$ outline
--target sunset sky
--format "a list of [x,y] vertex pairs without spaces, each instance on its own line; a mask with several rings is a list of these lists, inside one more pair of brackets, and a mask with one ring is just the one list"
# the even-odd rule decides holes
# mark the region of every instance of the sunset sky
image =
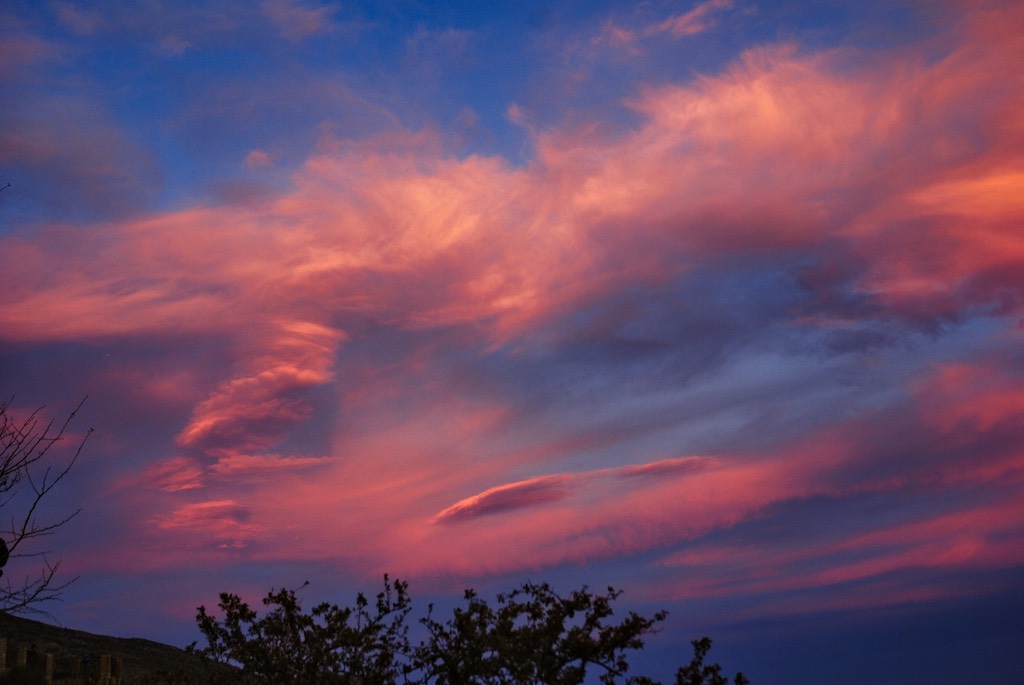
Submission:
[[282,0],[7,1],[0,5],[0,187],[0,286],[0,396],[19,417],[40,406],[59,419],[89,396],[71,431],[95,429],[80,463],[47,507],[54,517],[81,506],[82,514],[45,543],[77,582],[49,612],[68,627],[183,645],[199,638],[194,610],[228,589],[255,601],[272,587],[302,585],[305,600],[350,603],[357,591],[376,592],[383,572],[408,580],[419,614],[473,586],[486,596],[529,580],[624,589],[623,608],[671,613],[635,670],[668,681],[700,634],[716,640],[712,656],[761,685],[776,683],[1019,683],[1024,671],[1024,28],[1024,4],[1007,0],[709,0],[705,2],[370,2]]

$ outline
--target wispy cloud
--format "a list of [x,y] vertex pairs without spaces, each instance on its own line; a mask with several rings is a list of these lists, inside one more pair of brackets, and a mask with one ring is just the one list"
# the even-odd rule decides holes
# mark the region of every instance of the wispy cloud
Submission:
[[278,27],[282,34],[291,40],[300,40],[315,34],[327,31],[330,26],[331,16],[336,12],[336,7],[328,5],[309,6],[296,0],[265,0],[261,5],[262,12]]
[[674,39],[686,38],[710,31],[717,23],[718,15],[733,9],[734,3],[730,0],[707,0],[694,6],[686,12],[653,22],[638,26],[636,17],[630,19],[632,26],[623,24],[611,19],[604,21],[600,30],[591,40],[591,45],[606,47],[616,52],[638,58],[643,52],[642,45],[645,40],[655,36],[666,35]]
[[207,547],[219,550],[236,550],[245,548],[250,542],[258,537],[262,528],[249,522],[250,515],[247,507],[233,500],[215,500],[184,504],[166,516],[161,517],[155,521],[156,527],[173,538],[188,539],[188,546],[202,548]]
[[178,437],[178,444],[208,452],[226,449],[246,451],[271,448],[280,442],[290,425],[308,418],[313,409],[301,399],[301,392],[332,380],[331,370],[338,343],[346,336],[340,332],[311,322],[283,322],[253,358],[246,361],[252,369],[222,384],[206,399],[197,406],[191,420]]
[[708,30],[715,25],[715,14],[732,9],[733,5],[732,0],[708,0],[696,5],[685,13],[671,17],[647,29],[646,34],[667,33],[675,37],[691,36]]
[[93,34],[102,20],[101,15],[97,12],[80,8],[71,3],[63,2],[55,4],[55,9],[59,22],[75,34],[86,36]]

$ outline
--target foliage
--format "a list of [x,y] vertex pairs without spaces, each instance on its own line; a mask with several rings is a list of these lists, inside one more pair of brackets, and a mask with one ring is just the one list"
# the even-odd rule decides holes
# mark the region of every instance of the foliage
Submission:
[[[406,583],[384,577],[384,588],[373,605],[360,593],[353,609],[324,603],[304,614],[294,590],[272,590],[262,602],[271,609],[262,617],[235,594],[221,593],[219,605],[223,618],[218,619],[200,605],[196,620],[208,646],[197,650],[195,642],[189,649],[207,658],[212,667],[211,681],[229,683],[320,684],[348,683],[372,685],[578,685],[589,682],[659,685],[649,678],[629,675],[629,653],[643,648],[645,639],[667,615],[664,611],[647,618],[632,611],[618,618],[612,607],[622,592],[611,587],[603,594],[593,593],[585,586],[563,597],[546,584],[527,583],[511,592],[500,594],[494,607],[470,589],[446,621],[437,619],[431,604],[426,617],[419,620],[425,631],[424,639],[412,647],[405,621],[412,608]],[[729,685],[717,665],[703,665],[712,641],[705,639],[694,641],[695,659],[677,672],[676,685]],[[734,685],[748,685],[748,681],[739,673]]]
[[219,606],[225,618],[220,622],[200,605],[196,621],[209,644],[197,651],[194,642],[190,649],[222,666],[236,666],[240,671],[218,671],[228,683],[343,683],[347,682],[394,683],[407,669],[400,657],[410,652],[405,619],[411,608],[406,582],[391,581],[385,575],[385,588],[377,597],[373,608],[361,592],[357,597],[354,609],[321,602],[308,614],[303,613],[294,590],[284,589],[270,592],[262,603],[273,608],[262,618],[235,594],[221,593]]
[[50,535],[77,515],[79,510],[48,520],[39,519],[41,506],[57,485],[64,479],[78,459],[92,430],[87,431],[70,457],[61,460],[50,453],[51,449],[64,438],[70,423],[84,403],[84,399],[56,430],[53,420],[43,425],[39,409],[20,420],[15,418],[8,402],[0,404],[0,510],[9,522],[0,529],[0,568],[9,560],[39,558],[42,564],[34,576],[32,572],[25,573],[21,581],[14,581],[8,571],[0,588],[0,610],[12,613],[37,611],[40,603],[59,598],[70,581],[58,584],[56,577],[61,561],[51,561],[46,551],[28,551],[33,541]]
[[499,595],[494,609],[470,590],[465,593],[466,607],[455,609],[452,619],[442,624],[429,616],[421,621],[428,629],[429,639],[416,650],[417,664],[423,669],[426,681],[440,685],[461,685],[468,682],[492,685],[542,683],[553,685],[575,685],[584,682],[589,666],[599,670],[601,683],[614,683],[629,672],[628,651],[643,648],[643,639],[667,614],[660,612],[650,619],[631,612],[620,622],[613,622],[612,604],[622,592],[609,587],[605,595],[593,594],[584,587],[565,597],[557,595],[549,585],[528,583],[509,593]]
[[[698,640],[693,640],[694,656],[690,664],[679,669],[675,678],[676,685],[729,685],[728,678],[721,674],[721,666],[717,664],[705,665],[704,660],[711,648],[712,642],[709,638],[704,637]],[[749,685],[750,681],[740,672],[735,676],[734,685]]]

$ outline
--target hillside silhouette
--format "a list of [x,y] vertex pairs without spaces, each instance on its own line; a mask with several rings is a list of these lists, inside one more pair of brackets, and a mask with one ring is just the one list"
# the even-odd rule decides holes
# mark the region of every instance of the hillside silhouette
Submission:
[[0,637],[6,637],[9,651],[11,647],[20,645],[33,646],[38,652],[50,652],[57,656],[72,656],[79,657],[88,654],[95,658],[102,654],[120,656],[123,662],[123,672],[122,685],[140,685],[167,681],[166,676],[184,676],[195,682],[201,682],[205,672],[201,658],[176,647],[140,638],[123,638],[99,635],[57,626],[0,612]]

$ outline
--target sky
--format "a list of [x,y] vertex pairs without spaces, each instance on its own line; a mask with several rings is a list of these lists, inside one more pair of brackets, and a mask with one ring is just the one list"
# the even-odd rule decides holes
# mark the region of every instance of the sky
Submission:
[[87,396],[66,444],[94,427],[81,461],[46,506],[53,517],[81,506],[81,514],[44,543],[75,583],[48,612],[67,627],[183,645],[199,638],[194,611],[229,590],[255,602],[272,587],[300,587],[309,605],[376,591],[385,572],[408,581],[416,605],[451,602],[470,586],[487,596],[529,580],[624,589],[621,607],[671,615],[636,660],[636,671],[667,680],[689,657],[689,640],[709,634],[714,657],[758,683],[1019,683],[1024,675],[1024,27],[1024,5],[996,0],[751,0],[489,3],[253,1],[12,2],[0,6],[0,187],[0,279],[0,393],[20,417],[39,407],[59,420]]

